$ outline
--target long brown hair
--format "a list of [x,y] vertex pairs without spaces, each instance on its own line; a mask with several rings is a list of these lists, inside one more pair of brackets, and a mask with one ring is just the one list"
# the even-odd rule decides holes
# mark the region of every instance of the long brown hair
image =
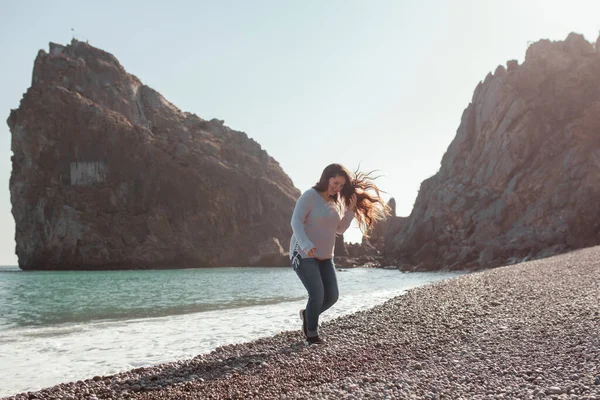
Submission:
[[357,170],[353,173],[340,164],[329,164],[323,171],[320,180],[313,188],[320,192],[328,191],[329,185],[329,180],[334,177],[341,176],[345,178],[346,182],[340,193],[332,196],[334,201],[339,204],[341,199],[348,208],[353,194],[357,195],[355,215],[360,229],[364,236],[368,236],[375,223],[384,219],[390,214],[390,210],[381,197],[382,192],[373,181],[379,177],[373,175],[375,171],[364,173]]

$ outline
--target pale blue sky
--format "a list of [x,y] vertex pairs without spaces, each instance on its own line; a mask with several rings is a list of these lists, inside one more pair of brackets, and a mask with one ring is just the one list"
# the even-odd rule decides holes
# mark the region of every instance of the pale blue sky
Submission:
[[[217,118],[255,139],[276,159],[301,191],[313,185],[326,165],[338,161],[353,170],[360,162],[363,169],[380,169],[386,176],[379,181],[381,187],[397,199],[398,215],[409,215],[421,181],[438,171],[441,158],[454,136],[462,113],[470,101],[476,84],[508,59],[523,60],[528,43],[544,38],[561,41],[573,30],[595,43],[600,27],[600,1],[507,0],[333,1],[106,1],[58,0],[54,1],[0,0],[0,42],[2,51],[0,105],[0,264],[16,264],[14,230],[8,186],[11,169],[10,133],[5,120],[30,85],[33,62],[39,48],[48,50],[48,42],[69,43],[74,28],[76,37],[115,55],[126,69],[183,110],[192,112],[206,119]],[[355,228],[348,236],[353,242],[361,239]]]

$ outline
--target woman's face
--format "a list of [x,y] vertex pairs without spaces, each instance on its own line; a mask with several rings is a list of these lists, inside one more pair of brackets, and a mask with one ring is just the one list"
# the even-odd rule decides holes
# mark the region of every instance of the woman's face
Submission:
[[346,182],[346,181],[345,177],[341,176],[336,176],[329,179],[329,186],[327,192],[329,196],[334,196],[339,193],[342,189]]

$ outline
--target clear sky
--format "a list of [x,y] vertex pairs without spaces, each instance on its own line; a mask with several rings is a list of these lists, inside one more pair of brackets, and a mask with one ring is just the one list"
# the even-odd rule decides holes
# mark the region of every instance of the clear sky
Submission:
[[[397,200],[398,215],[409,216],[421,182],[437,172],[442,156],[456,133],[463,110],[468,106],[477,83],[496,67],[513,58],[522,62],[529,43],[541,39],[562,40],[572,31],[583,34],[590,42],[595,42],[600,28],[600,1],[596,0],[453,0],[382,0],[362,1],[342,0],[162,1],[0,0],[0,39],[2,59],[0,66],[0,264],[16,265],[13,220],[8,186],[11,170],[10,132],[5,120],[30,85],[34,59],[39,49],[48,50],[48,42],[69,43],[73,35],[115,55],[124,67],[184,111],[193,112],[205,119],[220,118],[231,128],[246,132],[276,159],[301,191],[314,184],[327,164],[338,161],[353,170],[359,164],[364,170],[379,169],[384,175],[379,185]],[[361,237],[354,228],[346,238],[357,242]]]

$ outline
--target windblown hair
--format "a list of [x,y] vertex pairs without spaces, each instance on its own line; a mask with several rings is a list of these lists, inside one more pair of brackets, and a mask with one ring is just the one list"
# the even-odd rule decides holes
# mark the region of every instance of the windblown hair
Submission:
[[320,192],[328,190],[330,179],[339,176],[345,177],[346,182],[341,191],[340,194],[333,196],[333,200],[339,205],[342,200],[346,207],[349,207],[350,201],[353,194],[357,195],[355,215],[360,229],[364,236],[368,236],[374,225],[379,221],[383,220],[390,214],[390,210],[381,197],[382,192],[374,182],[379,176],[373,176],[374,171],[366,173],[361,172],[357,169],[353,174],[343,166],[339,164],[331,164],[323,170],[320,180],[313,188]]

